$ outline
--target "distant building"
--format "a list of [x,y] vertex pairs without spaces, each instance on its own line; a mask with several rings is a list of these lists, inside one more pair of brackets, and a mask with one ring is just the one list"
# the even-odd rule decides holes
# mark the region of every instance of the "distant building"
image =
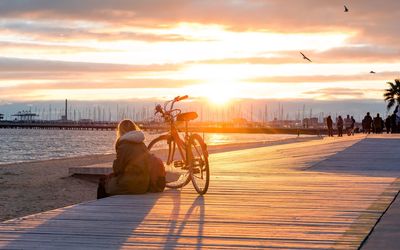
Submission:
[[79,123],[86,124],[93,123],[93,120],[91,119],[81,119],[77,122]]
[[40,116],[35,113],[30,112],[32,111],[20,111],[17,113],[12,115],[12,116],[17,117],[18,117],[18,120],[23,121],[33,121],[35,117]]
[[1,114],[0,112],[0,120],[3,120],[4,118],[4,114]]
[[68,102],[66,98],[65,103],[65,108],[64,110],[65,114],[61,116],[61,120],[64,121],[68,121]]
[[319,125],[318,118],[316,117],[312,117],[310,118],[304,118],[303,121],[303,127],[306,128],[317,128]]
[[249,123],[248,122],[246,119],[238,117],[239,118],[233,118],[231,121],[234,127],[243,127],[248,126]]
[[267,124],[271,127],[275,127],[290,128],[295,128],[301,126],[301,121],[299,120],[279,120],[275,118],[273,121],[269,121]]

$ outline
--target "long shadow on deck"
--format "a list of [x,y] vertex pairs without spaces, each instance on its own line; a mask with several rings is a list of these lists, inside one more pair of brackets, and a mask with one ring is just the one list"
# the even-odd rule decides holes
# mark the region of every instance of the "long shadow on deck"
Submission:
[[400,139],[367,138],[355,144],[304,170],[307,171],[330,172],[338,173],[342,173],[382,177],[400,177]]
[[[119,249],[123,246],[133,246],[143,248],[150,246],[174,248],[178,243],[187,224],[195,222],[198,226],[197,235],[190,235],[194,238],[193,246],[200,246],[203,232],[204,208],[204,197],[195,198],[187,212],[181,209],[189,206],[186,196],[186,204],[182,204],[180,191],[174,190],[169,190],[163,193],[126,196],[117,196],[50,211],[30,216],[26,219],[22,218],[6,222],[1,225],[0,237],[11,242],[2,248],[9,249],[23,249],[42,248],[51,249],[57,248],[74,249],[97,249],[101,248],[112,249]],[[170,199],[174,200],[172,207],[168,205]],[[8,223],[10,230],[4,228]],[[159,240],[154,243],[154,239]]]

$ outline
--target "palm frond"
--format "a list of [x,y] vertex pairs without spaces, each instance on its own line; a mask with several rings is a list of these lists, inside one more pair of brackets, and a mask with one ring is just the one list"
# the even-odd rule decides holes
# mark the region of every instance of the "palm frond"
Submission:
[[388,111],[394,106],[395,102],[395,101],[396,100],[393,99],[389,100],[389,101],[387,105],[387,109]]
[[394,82],[387,82],[387,83],[389,86],[389,88],[385,89],[383,95],[384,99],[387,103],[387,110],[389,111],[396,103],[400,105],[400,79],[395,79]]

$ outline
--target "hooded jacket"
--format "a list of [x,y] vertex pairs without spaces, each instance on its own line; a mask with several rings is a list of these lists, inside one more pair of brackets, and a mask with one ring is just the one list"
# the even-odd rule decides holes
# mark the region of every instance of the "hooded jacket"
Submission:
[[147,148],[143,141],[144,141],[144,135],[142,131],[130,131],[119,138],[116,144],[116,158],[113,163],[113,175],[106,183],[106,192],[111,195],[132,194],[137,194],[144,193],[148,190],[149,184],[149,172],[147,164],[149,153]]

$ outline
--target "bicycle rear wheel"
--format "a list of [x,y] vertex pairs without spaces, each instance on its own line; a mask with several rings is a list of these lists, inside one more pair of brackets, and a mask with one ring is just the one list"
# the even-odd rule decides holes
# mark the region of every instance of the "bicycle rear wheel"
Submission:
[[186,165],[184,160],[180,153],[172,136],[168,135],[162,135],[151,141],[148,147],[150,153],[161,159],[163,161],[167,176],[166,177],[166,186],[169,188],[180,188],[188,184],[190,180],[189,166]]
[[189,142],[190,144],[190,176],[193,185],[196,191],[201,195],[205,194],[207,192],[209,185],[210,172],[209,169],[208,154],[206,145],[200,135],[194,133],[190,138]]

